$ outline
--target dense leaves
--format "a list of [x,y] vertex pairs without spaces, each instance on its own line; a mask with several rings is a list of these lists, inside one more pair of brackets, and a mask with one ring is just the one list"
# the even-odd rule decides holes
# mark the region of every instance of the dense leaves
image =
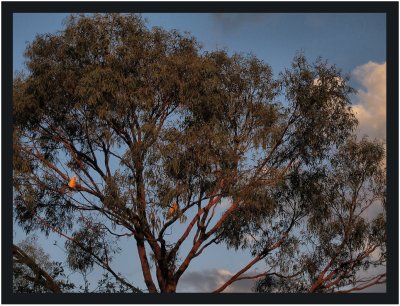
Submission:
[[14,292],[23,293],[35,293],[52,292],[54,293],[67,292],[74,289],[75,285],[71,282],[65,274],[65,272],[61,262],[51,261],[49,256],[37,243],[37,237],[31,236],[21,242],[18,246],[14,246],[13,255],[13,288]]
[[[275,77],[269,65],[252,55],[230,54],[224,51],[203,52],[197,41],[190,35],[156,28],[148,29],[140,16],[132,14],[95,14],[90,16],[74,15],[67,19],[65,29],[55,34],[38,35],[26,50],[27,73],[15,77],[13,97],[14,133],[14,200],[16,221],[27,231],[40,229],[46,233],[54,231],[66,238],[67,260],[71,269],[85,273],[97,265],[108,273],[98,285],[106,292],[139,291],[111,268],[110,254],[119,250],[110,241],[117,243],[124,236],[135,240],[145,283],[149,292],[174,292],[179,279],[193,260],[212,244],[225,243],[229,247],[249,249],[257,262],[264,259],[282,273],[306,269],[312,279],[334,250],[334,243],[342,232],[341,218],[345,218],[352,204],[349,197],[357,186],[366,185],[365,190],[356,190],[361,194],[380,194],[385,179],[379,167],[366,166],[371,160],[379,162],[383,153],[380,143],[348,141],[356,122],[350,106],[349,95],[353,90],[336,67],[321,60],[311,63],[301,53],[295,57],[291,67]],[[355,227],[347,237],[353,251],[360,250],[365,243],[365,230],[377,241],[382,238],[384,215],[378,220],[351,220]],[[312,254],[304,254],[301,245],[315,239],[321,244]],[[168,234],[177,220],[184,228],[181,233]],[[73,175],[77,175],[77,184],[74,189],[66,186]],[[180,248],[190,239],[194,240],[186,254]],[[330,205],[342,206],[335,220]],[[109,282],[111,275],[117,283],[112,287]],[[317,222],[317,216],[326,220],[322,225]]]
[[[299,273],[296,277],[278,279],[275,275],[269,275],[264,279],[260,280],[257,286],[258,291],[267,292],[280,289],[273,289],[273,284],[294,283],[301,284],[306,291],[317,292],[333,292],[347,286],[352,286],[356,289],[359,284],[372,284],[376,281],[382,282],[386,274],[372,274],[368,272],[370,267],[379,267],[386,262],[386,216],[384,204],[386,189],[386,170],[384,166],[384,152],[381,143],[362,140],[349,139],[332,157],[329,164],[325,166],[324,174],[306,182],[315,181],[313,189],[294,188],[309,200],[302,200],[298,202],[308,205],[306,217],[300,230],[301,238],[300,242],[292,251],[292,256],[286,256],[276,255],[276,260],[268,259],[272,265],[278,263],[290,267],[289,273]],[[271,283],[272,288],[264,287]],[[294,196],[289,198],[296,201]],[[291,292],[290,288],[284,291]],[[296,264],[297,270],[293,268]]]

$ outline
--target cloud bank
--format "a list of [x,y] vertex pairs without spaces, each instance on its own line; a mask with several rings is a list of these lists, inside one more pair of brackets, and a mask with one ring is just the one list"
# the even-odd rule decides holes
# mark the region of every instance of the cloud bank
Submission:
[[373,139],[373,138],[377,138],[381,140],[386,140],[386,62],[381,64],[370,61],[363,65],[357,67],[353,70],[352,74],[358,83],[362,85],[362,87],[358,92],[356,103],[353,107],[353,109],[359,122],[359,126],[357,132],[358,135],[362,136],[366,135]]
[[[190,293],[197,292],[207,292],[209,293],[215,290],[221,286],[234,275],[229,271],[221,269],[208,269],[210,270],[188,272],[183,275],[177,289],[178,292],[186,292]],[[226,293],[237,292],[248,293],[252,292],[252,288],[254,285],[254,280],[242,280],[233,283],[227,288],[222,292]]]

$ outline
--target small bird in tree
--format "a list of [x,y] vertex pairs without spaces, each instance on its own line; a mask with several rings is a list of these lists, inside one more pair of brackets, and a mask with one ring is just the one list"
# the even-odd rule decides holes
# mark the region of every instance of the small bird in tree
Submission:
[[177,203],[178,202],[174,202],[170,208],[169,209],[167,215],[167,219],[169,219],[175,214],[179,207]]
[[76,187],[76,175],[74,175],[70,181],[69,180],[68,186],[73,189],[77,188]]
[[68,193],[71,192],[71,189],[76,189],[77,185],[76,180],[76,175],[75,175],[69,180],[68,185],[65,185],[61,187],[60,192],[64,194],[66,190]]

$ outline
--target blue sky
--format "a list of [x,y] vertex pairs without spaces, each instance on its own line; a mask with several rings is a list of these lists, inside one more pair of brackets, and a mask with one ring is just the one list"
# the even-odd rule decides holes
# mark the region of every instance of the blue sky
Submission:
[[[251,53],[269,63],[276,74],[289,65],[297,51],[303,51],[311,61],[319,56],[338,66],[343,72],[352,75],[351,84],[362,93],[352,101],[357,108],[360,122],[360,134],[367,134],[381,139],[385,139],[386,106],[386,83],[385,79],[386,67],[386,21],[385,14],[351,14],[347,13],[333,14],[304,14],[296,13],[274,14],[211,14],[207,13],[189,14],[179,14],[162,13],[158,14],[142,14],[148,21],[149,27],[160,26],[164,28],[190,32],[203,46],[205,50],[226,49],[230,52]],[[24,60],[23,53],[26,47],[26,43],[32,41],[38,33],[53,33],[63,28],[62,21],[69,14],[40,14],[14,14],[13,27],[13,66],[15,71],[24,69]],[[244,262],[248,262],[250,256],[245,253],[233,254],[222,245],[208,251],[207,255],[194,261],[188,272],[187,284],[191,282],[190,273],[197,279],[201,279],[201,272],[205,265],[219,276],[237,271]],[[136,280],[143,288],[133,240],[124,244],[125,251],[117,264],[117,270],[124,271],[128,277]],[[43,244],[54,258],[63,258],[63,253],[59,248],[52,245],[54,240],[60,240],[56,235]],[[16,237],[22,237],[21,233],[16,229]],[[376,117],[377,108],[380,115]]]
[[[142,14],[148,21],[148,26],[161,26],[167,29],[177,29],[190,32],[201,42],[206,50],[212,50],[218,48],[226,48],[231,52],[253,53],[270,64],[275,72],[279,72],[283,68],[288,66],[296,51],[301,50],[311,59],[321,56],[340,67],[345,72],[349,72],[356,67],[369,61],[383,63],[386,59],[386,35],[385,31],[386,21],[385,14],[372,13],[368,14],[333,13],[307,14],[292,13],[272,14],[249,14],[245,13],[229,14],[210,14],[206,13],[196,14],[160,13],[162,14]],[[62,20],[69,14],[14,14],[14,39],[13,43],[14,53],[14,69],[21,70],[23,61],[23,52],[27,41],[31,41],[37,33],[52,33],[62,29]]]

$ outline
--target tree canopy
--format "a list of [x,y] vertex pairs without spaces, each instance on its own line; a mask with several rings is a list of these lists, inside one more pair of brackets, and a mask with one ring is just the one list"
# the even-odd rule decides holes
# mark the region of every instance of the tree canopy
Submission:
[[[195,38],[187,34],[155,28],[148,29],[140,16],[132,14],[95,14],[90,16],[73,15],[66,21],[65,29],[55,34],[38,35],[25,51],[27,73],[15,77],[13,90],[14,148],[13,173],[15,219],[25,231],[55,232],[65,238],[68,269],[84,272],[98,266],[108,274],[106,283],[120,286],[129,292],[175,292],[178,282],[194,258],[206,253],[207,246],[224,243],[228,248],[249,250],[255,259],[238,268],[238,272],[215,292],[221,292],[234,282],[246,277],[256,280],[255,290],[262,292],[330,292],[352,290],[384,281],[384,274],[361,279],[357,271],[385,263],[385,187],[384,152],[381,143],[351,136],[357,123],[348,96],[354,92],[338,68],[320,59],[310,63],[302,53],[295,56],[291,67],[274,77],[270,66],[253,55],[230,54],[220,50],[205,53]],[[118,242],[124,236],[135,241],[146,289],[141,290],[128,279],[112,270],[112,262],[119,252]],[[262,274],[248,275],[254,264],[264,259],[266,268]],[[184,225],[184,230],[171,236],[166,233],[177,221]],[[384,208],[378,215],[367,214],[377,204]],[[78,178],[74,187],[68,184],[74,175]],[[189,252],[182,252],[183,243],[189,244]]]

